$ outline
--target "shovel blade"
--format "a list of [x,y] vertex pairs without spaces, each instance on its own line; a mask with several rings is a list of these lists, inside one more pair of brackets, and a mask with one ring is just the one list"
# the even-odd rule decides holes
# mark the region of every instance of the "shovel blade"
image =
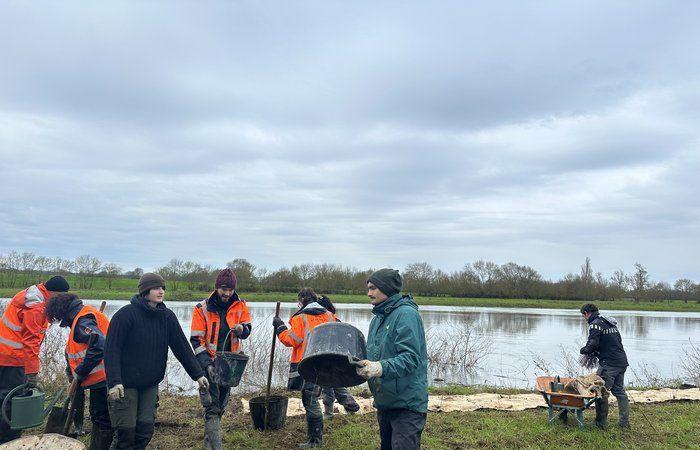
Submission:
[[45,433],[53,433],[62,434],[63,429],[65,421],[67,417],[68,412],[67,408],[60,406],[53,406],[48,417],[47,422],[45,429]]

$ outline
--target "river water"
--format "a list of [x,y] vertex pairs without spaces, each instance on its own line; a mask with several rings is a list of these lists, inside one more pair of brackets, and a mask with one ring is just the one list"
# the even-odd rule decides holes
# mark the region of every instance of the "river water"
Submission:
[[[578,350],[586,341],[587,325],[577,310],[421,306],[420,311],[427,332],[429,352],[432,360],[430,377],[432,384],[449,383],[497,385],[511,387],[534,387],[535,376],[547,374],[566,375],[572,365],[570,361],[578,358]],[[700,313],[670,312],[603,311],[604,315],[617,318],[625,347],[631,365],[626,378],[627,384],[648,384],[653,381],[650,377],[674,378],[686,376],[682,365],[685,350],[691,343],[700,344]],[[266,359],[269,355],[274,303],[252,302],[248,304],[253,321],[253,332],[250,342],[245,342],[243,349],[259,360],[257,365],[249,364],[250,371],[265,372],[255,375],[258,383],[266,377]],[[354,325],[366,335],[372,315],[370,304],[337,304],[337,315],[341,321]],[[166,302],[167,306],[175,312],[187,337],[194,302]],[[285,368],[288,351],[278,344],[279,366],[275,373],[275,384],[279,385],[285,383]],[[189,391],[193,383],[181,372],[170,377],[172,383]],[[108,301],[106,312],[109,318],[128,301]],[[296,309],[296,304],[284,303],[281,310],[281,317],[286,321]],[[476,359],[476,367],[465,367],[461,361]],[[97,306],[100,301],[85,301]]]

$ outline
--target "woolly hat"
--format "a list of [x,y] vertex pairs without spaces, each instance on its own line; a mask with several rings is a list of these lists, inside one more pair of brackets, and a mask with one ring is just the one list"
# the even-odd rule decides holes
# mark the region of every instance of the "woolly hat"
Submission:
[[165,280],[159,275],[155,273],[146,273],[139,279],[138,288],[140,294],[148,293],[149,290],[154,288],[161,287],[165,288]]
[[49,291],[56,292],[67,292],[70,288],[69,284],[66,279],[62,276],[54,276],[44,283],[44,287]]
[[224,287],[236,290],[237,281],[236,274],[229,268],[225,269],[221,270],[217,276],[215,286],[216,289]]
[[397,270],[386,268],[375,271],[368,279],[367,282],[373,284],[383,293],[389,297],[400,292],[402,288],[402,278]]

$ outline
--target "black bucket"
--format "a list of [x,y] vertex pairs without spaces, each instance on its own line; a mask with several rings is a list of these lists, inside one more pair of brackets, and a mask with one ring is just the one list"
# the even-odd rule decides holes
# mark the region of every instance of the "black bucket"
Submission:
[[249,357],[241,352],[240,353],[225,351],[216,351],[215,367],[218,372],[223,384],[232,387],[238,386],[248,361]]
[[270,429],[275,430],[280,429],[284,426],[285,422],[288,404],[288,397],[279,395],[269,395],[269,410],[267,417],[266,427],[264,426],[265,422],[265,418],[266,396],[261,396],[250,399],[249,404],[250,413],[252,418],[254,428],[259,430],[266,429]]
[[366,346],[364,336],[360,330],[349,324],[345,323],[334,322],[320,325],[313,328],[306,338],[306,345],[302,359],[298,366],[298,372],[305,380],[323,387],[332,387],[336,388],[357,386],[367,381],[358,375],[353,361],[366,359]]

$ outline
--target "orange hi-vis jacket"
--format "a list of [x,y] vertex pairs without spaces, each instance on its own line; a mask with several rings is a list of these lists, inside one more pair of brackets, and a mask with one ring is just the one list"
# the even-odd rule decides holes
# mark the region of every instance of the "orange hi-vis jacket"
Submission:
[[321,324],[337,321],[336,315],[328,311],[315,301],[307,305],[297,313],[291,317],[289,323],[291,328],[287,330],[286,326],[280,330],[276,330],[279,341],[286,346],[292,348],[290,363],[295,364],[301,361],[304,351],[306,343],[306,337],[312,329]]
[[45,316],[45,302],[50,296],[43,284],[37,284],[17,293],[8,304],[0,321],[0,366],[24,367],[27,374],[35,374],[39,372],[39,350],[49,324]]
[[[193,344],[194,352],[197,356],[202,352],[206,351],[212,359],[215,358],[218,344],[220,325],[220,316],[218,312],[209,310],[207,304],[210,297],[216,294],[216,291],[211,294],[209,298],[200,302],[195,305],[191,323],[190,340]],[[226,321],[228,326],[232,331],[237,324],[246,324],[250,325],[251,321],[250,313],[244,300],[241,299],[236,296],[230,300],[233,302],[226,311]],[[227,342],[230,342],[230,351],[234,352],[238,352],[240,348],[240,339],[231,331]]]
[[[92,306],[85,305],[75,317],[71,325],[71,330],[66,345],[66,355],[71,371],[75,377],[76,368],[82,363],[87,353],[88,347],[87,343],[76,342],[74,338],[75,329],[79,319],[84,316],[89,315],[94,316],[100,331],[105,337],[108,331],[109,323],[107,316]],[[93,385],[106,380],[106,376],[104,360],[101,360],[98,365],[91,370],[86,378],[81,381],[81,386],[86,387]]]

